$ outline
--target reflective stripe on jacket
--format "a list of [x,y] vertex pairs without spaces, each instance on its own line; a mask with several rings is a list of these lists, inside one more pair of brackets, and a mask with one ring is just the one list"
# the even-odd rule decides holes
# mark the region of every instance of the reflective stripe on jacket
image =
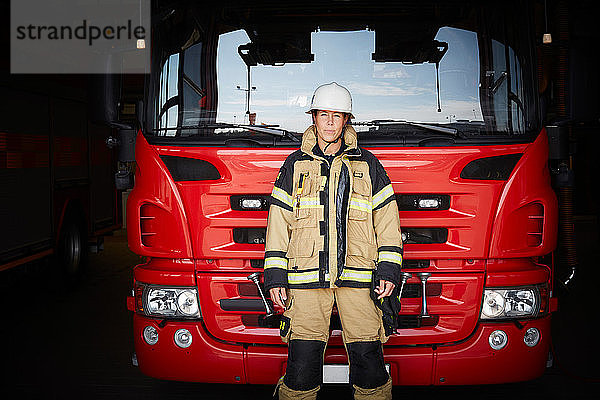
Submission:
[[369,287],[374,271],[376,280],[383,279],[398,284],[403,257],[398,210],[394,191],[389,178],[381,164],[372,153],[357,146],[357,134],[351,126],[345,127],[343,151],[329,163],[318,146],[314,126],[310,126],[304,133],[300,149],[290,154],[279,171],[271,195],[266,238],[265,261],[264,265],[266,290],[276,287],[299,288],[358,287]]

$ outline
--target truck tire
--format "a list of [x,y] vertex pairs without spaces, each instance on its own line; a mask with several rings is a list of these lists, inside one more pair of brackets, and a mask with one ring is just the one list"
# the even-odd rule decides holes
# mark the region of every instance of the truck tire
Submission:
[[57,263],[67,283],[76,283],[81,277],[85,268],[87,260],[87,234],[83,220],[71,214],[64,222],[61,231],[57,249]]

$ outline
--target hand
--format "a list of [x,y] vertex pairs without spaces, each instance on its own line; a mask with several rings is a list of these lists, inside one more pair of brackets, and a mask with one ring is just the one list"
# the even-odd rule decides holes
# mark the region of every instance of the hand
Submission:
[[286,289],[282,287],[276,287],[278,288],[274,288],[270,289],[269,294],[273,303],[281,308],[286,309],[284,301],[287,300]]
[[379,295],[377,298],[378,300],[391,295],[395,287],[395,284],[389,281],[385,280],[380,280],[378,286],[373,290]]

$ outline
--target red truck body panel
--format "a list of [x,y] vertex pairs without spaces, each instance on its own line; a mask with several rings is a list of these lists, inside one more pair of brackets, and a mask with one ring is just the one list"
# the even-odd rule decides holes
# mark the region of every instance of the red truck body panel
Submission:
[[[543,130],[534,142],[525,144],[432,148],[368,148],[382,161],[397,194],[444,193],[451,197],[449,209],[437,211],[399,211],[402,228],[442,227],[449,229],[445,243],[405,244],[405,260],[429,259],[427,302],[432,319],[417,326],[401,328],[385,345],[385,359],[390,365],[394,384],[410,385],[495,383],[531,379],[543,373],[550,343],[550,317],[547,306],[538,318],[522,320],[519,324],[508,321],[485,322],[479,318],[484,287],[552,285],[552,266],[540,263],[539,257],[553,252],[557,235],[557,206],[546,165],[548,151],[546,135]],[[264,311],[228,309],[222,301],[260,298],[248,275],[263,269],[251,260],[261,260],[264,255],[264,243],[236,243],[233,232],[235,228],[266,228],[267,211],[232,211],[230,196],[248,194],[269,195],[280,165],[294,149],[151,146],[140,133],[137,140],[136,186],[129,197],[127,214],[129,245],[134,252],[148,257],[148,262],[134,268],[134,281],[148,284],[197,287],[202,316],[202,321],[161,321],[137,313],[134,318],[135,347],[141,371],[156,378],[210,382],[273,384],[284,373],[287,353],[276,328],[259,323]],[[472,160],[508,154],[522,154],[508,180],[477,180],[460,178],[462,169]],[[173,156],[205,160],[215,166],[221,175],[219,180],[174,182],[160,156]],[[333,327],[324,363],[341,364],[347,363],[340,330]],[[401,316],[417,318],[421,310],[421,296],[403,298]],[[509,336],[508,346],[496,352],[490,348],[487,337],[496,329],[503,329]],[[194,344],[187,349],[177,347],[172,338],[175,331],[186,326],[192,333]],[[524,327],[536,326],[541,333],[541,342],[532,349],[523,343]],[[157,345],[150,346],[142,339],[142,329],[148,325],[157,327],[160,339]],[[406,285],[421,286],[414,274]],[[131,297],[129,304],[133,312],[135,303]]]
[[[431,346],[384,346],[385,363],[390,364],[390,372],[395,385],[433,385],[494,384],[530,380],[543,374],[551,340],[550,333],[550,316],[527,322],[524,328],[535,327],[543,332],[539,344],[531,349],[522,342],[524,330],[511,322],[479,324],[476,329],[466,340],[449,345]],[[168,323],[160,332],[159,344],[150,347],[143,341],[141,331],[147,325],[158,327],[157,320],[135,314],[134,319],[134,339],[138,362],[143,373],[159,379],[224,383],[274,384],[285,371],[287,348],[283,346],[250,345],[246,346],[220,341],[210,336],[200,323],[184,322]],[[503,329],[511,337],[506,347],[500,351],[493,351],[488,344],[488,335],[495,329]],[[330,344],[326,350],[325,364],[347,364],[347,357],[343,346]],[[193,345],[186,349],[178,348],[171,339],[175,331],[186,326],[193,334]]]

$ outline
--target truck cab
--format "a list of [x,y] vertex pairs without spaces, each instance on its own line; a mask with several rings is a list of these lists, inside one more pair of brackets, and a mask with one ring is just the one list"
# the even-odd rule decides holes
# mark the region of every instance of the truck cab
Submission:
[[[146,83],[143,123],[137,137],[135,186],[127,203],[128,247],[147,261],[133,268],[133,289],[127,305],[134,314],[134,343],[141,372],[160,379],[229,383],[275,384],[284,371],[288,351],[279,336],[279,308],[269,315],[270,302],[261,292],[268,201],[277,173],[286,157],[298,148],[302,133],[312,122],[306,114],[313,89],[334,80],[351,90],[359,145],[375,154],[388,173],[398,202],[404,249],[403,271],[408,273],[401,300],[400,327],[384,346],[385,359],[395,385],[468,384],[497,383],[532,379],[543,374],[551,342],[550,319],[557,302],[553,294],[553,254],[557,238],[557,200],[551,186],[548,165],[548,141],[539,104],[531,7],[517,2],[498,5],[452,2],[312,2],[289,4],[258,0],[249,5],[214,2],[162,2],[153,11],[156,23],[152,33],[152,67]],[[325,356],[326,371],[348,363],[335,313]]]

